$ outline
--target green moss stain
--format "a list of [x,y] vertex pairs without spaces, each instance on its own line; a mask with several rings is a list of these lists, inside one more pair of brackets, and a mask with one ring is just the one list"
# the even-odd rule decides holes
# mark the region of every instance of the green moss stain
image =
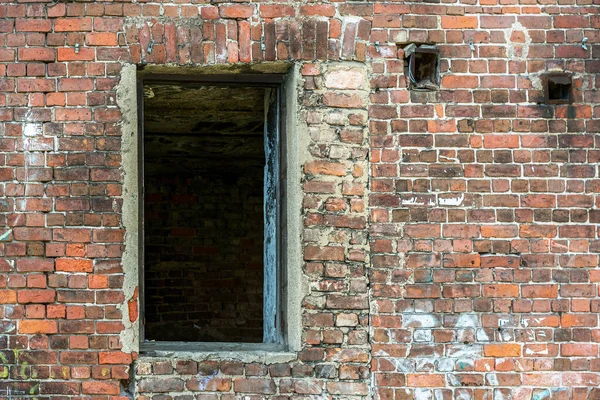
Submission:
[[28,372],[27,374],[28,367],[28,363],[24,361],[21,366],[19,375],[24,379],[28,379]]
[[30,389],[29,394],[32,395],[36,394],[36,393],[39,389],[39,383],[38,383]]

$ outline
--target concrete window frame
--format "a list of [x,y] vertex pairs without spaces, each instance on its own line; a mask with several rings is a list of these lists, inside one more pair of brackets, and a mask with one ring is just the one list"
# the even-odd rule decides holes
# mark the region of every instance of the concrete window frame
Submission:
[[[125,329],[120,335],[124,351],[137,351],[143,357],[160,357],[196,359],[218,358],[248,361],[281,362],[295,358],[295,353],[301,348],[301,320],[300,303],[306,288],[302,278],[301,235],[301,210],[302,198],[301,175],[301,127],[298,121],[299,68],[289,63],[277,63],[266,69],[268,74],[261,70],[252,70],[250,74],[240,74],[238,70],[221,66],[190,68],[179,67],[149,66],[140,71],[133,65],[123,65],[121,79],[117,92],[117,101],[122,113],[123,195],[123,224],[126,230],[123,266],[125,277],[124,289],[128,302],[121,307]],[[263,343],[148,342],[143,340],[143,326],[140,322],[143,318],[143,236],[141,229],[141,180],[142,172],[140,117],[140,80],[158,78],[162,79],[204,81],[216,81],[242,84],[272,80],[281,96],[280,118],[285,120],[285,130],[282,134],[280,167],[281,191],[285,193],[280,212],[281,218],[278,225],[284,228],[280,234],[279,279],[270,279],[278,286],[273,289],[280,295],[277,302],[271,304],[266,312],[275,312],[277,324],[274,330],[267,331]],[[140,317],[133,319],[138,303]],[[131,301],[139,297],[139,301]]]

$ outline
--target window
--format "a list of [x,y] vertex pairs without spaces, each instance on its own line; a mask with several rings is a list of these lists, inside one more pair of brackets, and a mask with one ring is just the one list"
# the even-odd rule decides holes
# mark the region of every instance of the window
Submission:
[[424,44],[418,45],[412,43],[404,47],[404,55],[407,60],[405,64],[405,74],[409,79],[411,89],[422,90],[437,90],[439,85],[439,50],[436,46]]
[[206,343],[250,343],[276,345],[284,343],[283,315],[284,311],[285,252],[284,248],[286,195],[283,183],[286,169],[283,151],[285,138],[283,90],[284,75],[203,75],[196,77],[154,75],[138,80],[138,94],[141,135],[141,177],[142,199],[140,206],[142,242],[140,283],[142,287],[143,318],[141,335],[144,345],[154,346],[185,342]]
[[572,102],[571,90],[572,84],[572,78],[570,74],[562,73],[552,73],[544,76],[544,91],[546,102],[556,104],[567,104]]

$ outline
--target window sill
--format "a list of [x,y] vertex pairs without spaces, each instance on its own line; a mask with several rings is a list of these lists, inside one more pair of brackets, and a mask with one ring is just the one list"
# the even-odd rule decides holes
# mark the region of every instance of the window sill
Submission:
[[159,358],[182,359],[198,361],[209,360],[232,360],[244,362],[259,362],[267,364],[287,362],[291,361],[297,358],[297,353],[288,351],[287,346],[282,345],[255,343],[215,343],[193,342],[145,342],[140,344],[140,359],[151,358]]

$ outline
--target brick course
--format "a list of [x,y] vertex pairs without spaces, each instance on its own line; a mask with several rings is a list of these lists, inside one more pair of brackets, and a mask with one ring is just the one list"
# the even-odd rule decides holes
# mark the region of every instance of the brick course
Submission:
[[[551,2],[481,0],[375,3],[349,1],[315,3],[162,1],[76,1],[19,0],[0,4],[0,393],[41,398],[146,399],[379,398],[384,399],[600,399],[599,316],[599,207],[600,70],[598,5],[586,0]],[[135,321],[137,298],[125,298],[123,255],[121,122],[124,118],[115,102],[122,64],[200,65],[271,62],[278,60],[301,64],[300,118],[308,125],[308,161],[303,167],[303,241],[305,262],[300,266],[310,290],[302,302],[302,348],[291,362],[269,364],[222,360],[154,359],[122,351],[123,310]],[[441,57],[441,86],[437,92],[407,91],[403,49],[406,42],[438,44]],[[540,77],[549,70],[573,73],[573,104],[545,105]]]

